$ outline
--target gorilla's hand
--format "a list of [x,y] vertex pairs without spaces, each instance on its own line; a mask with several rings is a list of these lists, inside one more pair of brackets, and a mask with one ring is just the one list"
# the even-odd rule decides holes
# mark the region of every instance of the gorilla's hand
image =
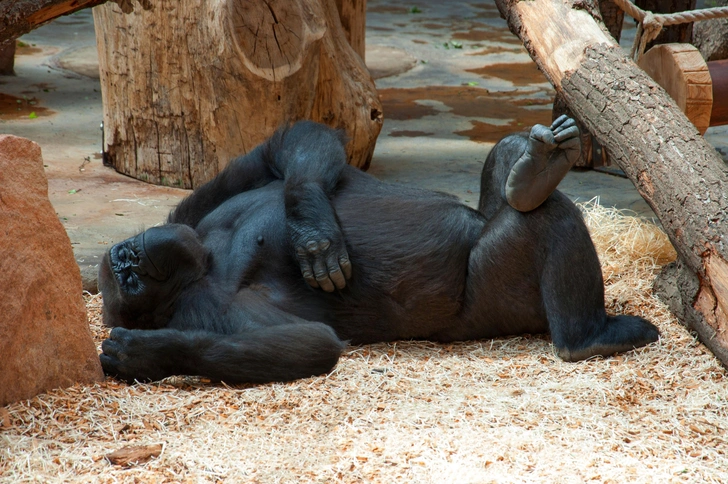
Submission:
[[289,217],[288,224],[289,234],[304,278],[308,284],[315,288],[319,287],[327,292],[332,292],[336,289],[343,289],[346,285],[346,280],[351,277],[352,266],[346,248],[344,237],[332,210],[330,220],[325,217],[315,225],[306,220],[299,220]]
[[562,114],[550,127],[539,125],[533,126],[527,141],[526,149],[513,166],[506,182],[505,193],[508,203],[514,208],[523,212],[533,210],[542,204],[554,190],[579,157],[581,150],[580,132],[574,120]]
[[100,359],[105,374],[130,383],[137,381],[157,381],[174,374],[165,369],[161,366],[170,362],[167,353],[173,350],[167,335],[171,330],[130,330],[116,326],[111,332],[109,338],[102,342],[102,352]]

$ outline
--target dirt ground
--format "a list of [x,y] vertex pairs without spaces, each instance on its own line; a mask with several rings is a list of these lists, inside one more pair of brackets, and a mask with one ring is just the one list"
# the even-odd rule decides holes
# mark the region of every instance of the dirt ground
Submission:
[[[100,384],[54,391],[0,409],[0,482],[261,482],[324,482],[521,483],[728,482],[728,377],[716,358],[674,319],[649,290],[656,271],[675,256],[666,236],[656,227],[598,206],[589,206],[585,212],[603,264],[608,311],[643,315],[657,324],[662,334],[659,343],[615,357],[568,364],[556,358],[548,337],[523,337],[443,345],[424,342],[404,342],[348,348],[337,367],[329,375],[283,384],[224,386],[193,378],[171,378],[159,383],[128,385],[109,380]],[[100,297],[88,296],[87,303],[97,344],[106,336],[99,317]],[[113,452],[135,447],[141,462],[112,465]]]

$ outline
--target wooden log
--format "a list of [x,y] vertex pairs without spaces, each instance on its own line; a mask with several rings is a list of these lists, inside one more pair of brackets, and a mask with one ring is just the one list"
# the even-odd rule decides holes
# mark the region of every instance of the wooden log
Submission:
[[4,41],[14,39],[60,16],[72,13],[81,9],[90,7],[104,3],[107,0],[0,0],[0,19],[4,20],[0,24],[0,44]]
[[[665,270],[656,285],[680,320],[699,334],[700,340],[728,366],[728,322],[725,309],[728,305],[728,195],[728,169],[713,147],[706,142],[665,91],[631,61],[591,13],[598,10],[591,0],[534,0],[528,1],[496,0],[497,6],[513,32],[518,35],[541,70],[563,96],[570,109],[608,150],[611,157],[632,181],[656,214],[678,253],[678,263]],[[688,279],[694,284],[680,284]]]
[[194,188],[211,179],[235,156],[247,152],[271,135],[280,124],[301,119],[312,119],[346,131],[349,138],[347,149],[350,164],[365,169],[370,162],[382,121],[382,109],[372,79],[362,60],[348,44],[334,0],[223,0],[212,2],[201,0],[158,0],[150,11],[137,9],[125,16],[116,4],[110,3],[94,9],[104,110],[104,126],[109,160],[118,171],[157,184]]
[[693,46],[689,44],[670,43],[655,46],[644,54],[639,60],[639,66],[654,80],[665,89],[682,111],[695,126],[702,135],[711,124],[711,113],[713,106],[713,85],[708,67],[699,51]]

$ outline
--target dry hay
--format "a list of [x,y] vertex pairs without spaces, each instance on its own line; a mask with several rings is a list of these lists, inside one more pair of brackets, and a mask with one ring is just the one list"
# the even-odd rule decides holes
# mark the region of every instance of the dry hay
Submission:
[[[230,388],[190,378],[173,378],[159,384],[127,386],[113,381],[55,391],[0,409],[0,480],[7,482],[201,482],[225,480],[231,482],[567,482],[728,482],[728,424],[726,371],[708,351],[674,319],[650,291],[655,272],[675,255],[664,234],[652,224],[591,204],[585,210],[603,261],[609,310],[642,315],[657,323],[663,333],[660,343],[618,357],[571,364],[557,359],[546,337],[526,337],[442,345],[414,341],[349,348],[331,375],[289,383]],[[161,455],[145,463],[127,466],[112,465],[105,456],[126,446],[163,444]],[[106,333],[99,323],[99,297],[88,297],[89,314],[98,343]]]

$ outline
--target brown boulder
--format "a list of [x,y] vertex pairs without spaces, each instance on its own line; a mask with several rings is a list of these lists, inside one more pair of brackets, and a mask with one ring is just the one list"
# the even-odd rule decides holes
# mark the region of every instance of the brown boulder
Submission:
[[76,382],[90,382],[103,380],[103,373],[87,322],[79,268],[75,261],[69,239],[48,199],[48,187],[39,146],[30,140],[0,134],[0,290],[0,405],[31,397],[48,389],[69,386]]

